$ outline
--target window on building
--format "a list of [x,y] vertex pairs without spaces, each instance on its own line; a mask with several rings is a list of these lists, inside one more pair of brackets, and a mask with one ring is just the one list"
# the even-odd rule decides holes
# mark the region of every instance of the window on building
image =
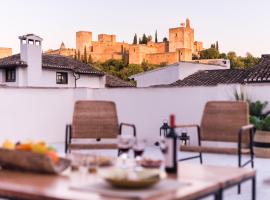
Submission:
[[68,73],[66,72],[56,72],[56,83],[59,84],[68,84]]
[[6,69],[5,78],[6,82],[15,82],[16,80],[16,69],[14,68],[12,69]]

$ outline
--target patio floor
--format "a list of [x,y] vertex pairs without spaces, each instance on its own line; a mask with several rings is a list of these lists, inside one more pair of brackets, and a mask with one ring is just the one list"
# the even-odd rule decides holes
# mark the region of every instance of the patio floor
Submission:
[[[268,184],[264,183],[265,178],[270,180],[270,161],[269,159],[255,158],[255,168],[257,171],[257,200],[270,200],[270,182],[269,180]],[[213,154],[210,154],[204,153],[203,158],[204,164],[224,166],[237,166],[237,156],[235,155]],[[247,200],[251,199],[251,182],[249,181],[242,184],[242,191],[240,195],[237,194],[237,187],[235,187],[225,190],[224,195],[224,200]],[[147,148],[145,152],[145,156],[156,157],[161,157],[161,153],[157,147],[152,146]],[[96,154],[101,155],[116,156],[116,150],[101,150],[99,151],[95,151]],[[178,156],[181,158],[187,157],[194,154],[189,153],[185,152],[179,152]],[[58,149],[59,153],[63,153],[63,144],[53,144]],[[199,159],[194,159],[184,162],[199,164]],[[202,200],[210,200],[214,197],[210,197],[209,198],[205,198]],[[248,156],[244,156],[243,159],[248,158]]]

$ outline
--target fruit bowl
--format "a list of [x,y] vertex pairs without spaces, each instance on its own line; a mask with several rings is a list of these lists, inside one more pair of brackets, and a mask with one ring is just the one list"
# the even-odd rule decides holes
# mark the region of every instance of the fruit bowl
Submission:
[[12,150],[3,148],[0,148],[0,164],[1,168],[6,169],[25,171],[27,171],[39,173],[54,174],[58,174],[65,170],[71,164],[70,160],[62,158],[59,158],[57,162],[54,162],[49,156],[29,151],[16,150]]

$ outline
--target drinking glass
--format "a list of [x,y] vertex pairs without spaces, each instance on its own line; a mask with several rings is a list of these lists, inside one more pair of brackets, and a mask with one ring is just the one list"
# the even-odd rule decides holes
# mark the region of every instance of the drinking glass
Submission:
[[119,158],[120,158],[122,162],[122,166],[120,167],[125,168],[127,167],[126,162],[128,158],[128,154],[130,149],[132,148],[134,140],[133,136],[127,135],[119,135],[118,137],[118,141],[117,146],[118,144]]
[[136,138],[134,142],[133,147],[134,155],[136,164],[135,165],[135,169],[139,170],[143,168],[140,165],[140,161],[142,160],[142,156],[144,152],[145,148],[147,142],[146,139],[140,139]]

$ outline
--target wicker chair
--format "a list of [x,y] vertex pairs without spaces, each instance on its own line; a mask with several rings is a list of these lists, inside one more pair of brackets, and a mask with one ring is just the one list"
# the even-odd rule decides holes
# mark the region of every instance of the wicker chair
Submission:
[[[133,134],[136,138],[136,129],[135,125],[131,124],[124,123],[118,124],[118,119],[117,115],[116,106],[114,102],[104,101],[77,101],[75,104],[72,124],[67,125],[66,127],[65,148],[65,152],[71,152],[72,149],[116,149],[117,145],[115,141],[111,142],[104,143],[102,139],[116,139],[118,134],[121,134],[123,126],[128,126],[133,128]],[[78,140],[91,139],[95,142],[80,142],[73,142],[73,139]]]
[[[181,159],[180,161],[187,160],[195,158],[199,158],[202,165],[202,146],[201,142],[204,141],[234,142],[238,144],[238,166],[243,167],[250,163],[253,169],[254,165],[253,158],[254,157],[253,148],[253,137],[255,130],[254,126],[249,123],[249,110],[248,103],[244,102],[228,101],[211,101],[206,103],[203,114],[201,124],[200,126],[195,124],[189,125],[180,125],[175,127],[180,128],[187,128],[194,127],[197,129],[199,150],[199,155],[191,157]],[[242,150],[243,146],[249,147],[250,160],[242,164]]]

